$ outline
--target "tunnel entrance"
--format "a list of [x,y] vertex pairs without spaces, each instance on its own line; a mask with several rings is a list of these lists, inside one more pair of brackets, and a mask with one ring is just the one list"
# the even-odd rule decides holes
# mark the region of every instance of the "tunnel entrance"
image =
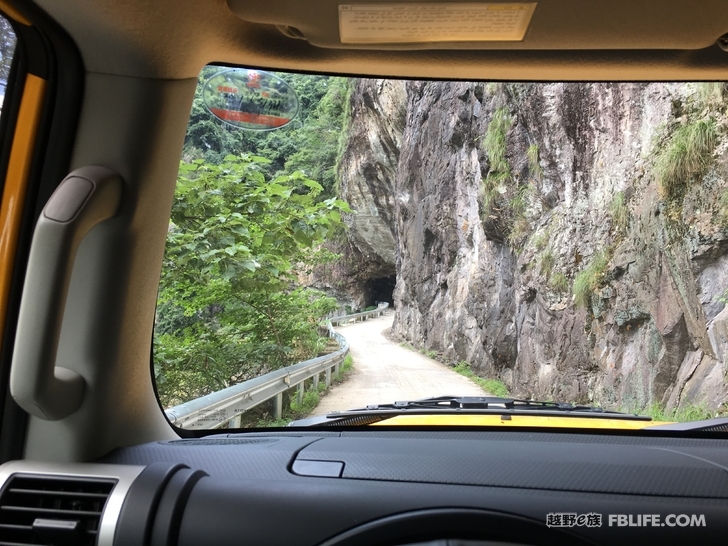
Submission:
[[396,275],[395,275],[374,279],[370,279],[366,281],[365,288],[365,307],[376,306],[378,302],[388,302],[391,308],[394,305],[393,294],[396,282]]

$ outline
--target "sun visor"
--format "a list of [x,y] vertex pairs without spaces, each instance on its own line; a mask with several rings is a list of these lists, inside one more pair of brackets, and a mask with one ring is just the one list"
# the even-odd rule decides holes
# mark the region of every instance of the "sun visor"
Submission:
[[724,0],[707,0],[700,2],[699,10],[692,1],[617,0],[606,2],[585,2],[581,0],[539,0],[535,2],[451,2],[419,0],[414,2],[353,2],[345,0],[228,0],[229,9],[248,22],[273,25],[289,37],[304,39],[316,46],[328,48],[381,49],[484,49],[573,50],[654,49],[689,50],[707,48],[728,32],[728,3]]

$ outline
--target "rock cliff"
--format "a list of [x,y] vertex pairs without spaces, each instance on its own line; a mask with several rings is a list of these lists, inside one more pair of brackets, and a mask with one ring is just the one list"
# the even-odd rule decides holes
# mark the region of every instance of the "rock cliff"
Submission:
[[349,244],[348,289],[358,293],[373,279],[396,275],[394,331],[417,346],[440,353],[449,362],[467,361],[480,375],[501,378],[516,395],[582,402],[639,410],[656,402],[669,407],[698,403],[715,409],[727,399],[728,310],[721,299],[728,286],[728,164],[724,88],[711,84],[561,84],[401,82],[357,79],[352,95],[350,135],[340,165],[340,193],[356,212],[347,219]]

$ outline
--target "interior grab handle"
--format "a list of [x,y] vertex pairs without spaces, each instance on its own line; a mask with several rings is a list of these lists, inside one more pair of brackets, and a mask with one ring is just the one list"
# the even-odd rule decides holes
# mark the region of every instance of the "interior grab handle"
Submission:
[[55,365],[66,300],[77,250],[85,235],[96,225],[116,215],[120,205],[123,181],[119,175],[107,168],[98,166],[88,166],[73,171],[61,183],[46,204],[37,222],[33,236],[21,303],[10,377],[10,387],[13,398],[28,413],[47,420],[59,420],[71,415],[81,406],[84,394],[84,378],[75,371]]

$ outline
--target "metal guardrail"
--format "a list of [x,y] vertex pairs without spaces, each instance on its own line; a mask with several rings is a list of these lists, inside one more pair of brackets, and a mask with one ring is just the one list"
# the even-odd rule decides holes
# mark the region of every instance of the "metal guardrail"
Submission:
[[376,309],[359,313],[330,318],[329,321],[332,325],[340,325],[346,322],[359,320],[362,321],[374,317],[378,317],[384,314],[389,306],[388,302],[378,304]]
[[388,303],[383,303],[374,310],[329,319],[327,326],[330,337],[337,340],[341,349],[333,353],[298,363],[266,374],[168,409],[165,412],[171,423],[183,429],[213,429],[220,428],[229,423],[230,428],[238,428],[244,412],[268,400],[275,398],[274,418],[279,419],[282,414],[283,393],[292,388],[297,388],[297,398],[299,403],[303,401],[304,383],[307,379],[313,378],[313,385],[317,389],[320,378],[320,374],[324,372],[326,386],[330,386],[332,371],[338,373],[340,365],[348,354],[349,347],[345,337],[334,331],[332,325],[353,320],[365,320],[370,317],[381,316],[388,307]]

